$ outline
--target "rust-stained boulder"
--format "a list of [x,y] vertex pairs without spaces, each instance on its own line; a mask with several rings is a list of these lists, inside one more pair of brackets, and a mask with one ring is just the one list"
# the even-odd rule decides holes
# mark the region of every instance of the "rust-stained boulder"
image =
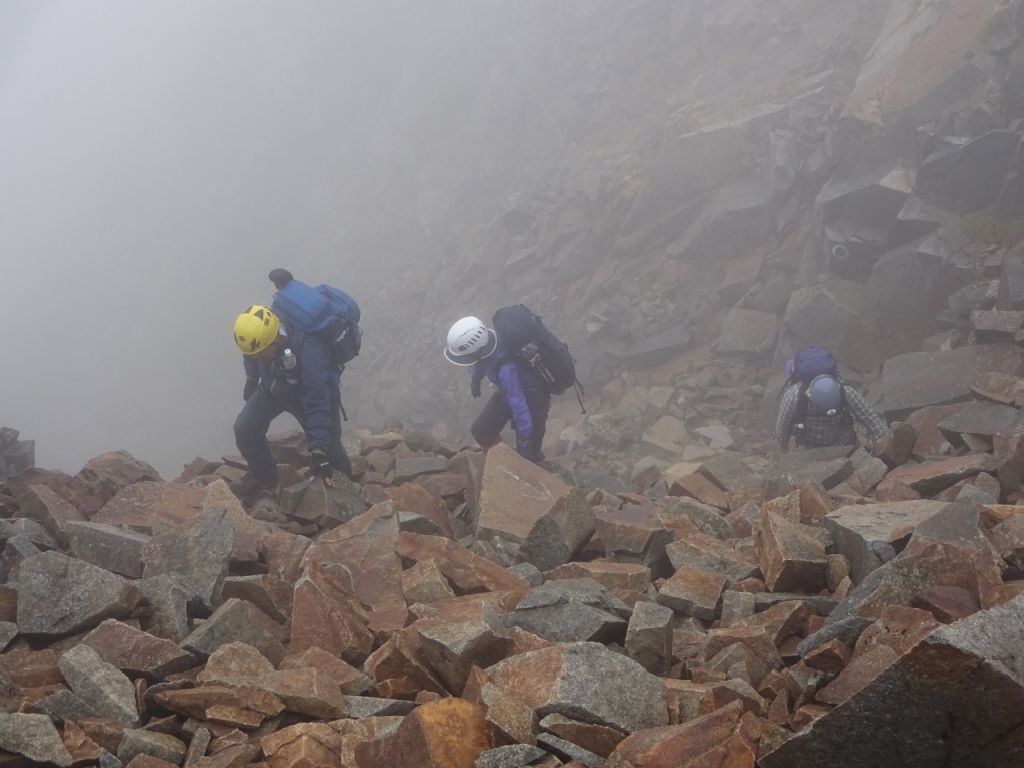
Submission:
[[402,532],[399,537],[398,554],[402,557],[416,562],[432,558],[460,595],[481,591],[528,591],[529,585],[500,566],[473,553],[451,540],[441,537]]
[[703,570],[680,568],[670,579],[663,584],[657,598],[657,602],[685,616],[689,616],[711,622],[717,614],[722,593],[727,581],[721,574]]
[[90,459],[77,474],[77,477],[94,487],[104,499],[113,498],[122,488],[142,481],[161,481],[162,479],[156,469],[147,463],[137,459],[125,450],[116,450],[104,453]]
[[530,562],[542,570],[548,570],[568,561],[590,537],[594,530],[594,518],[583,491],[574,489],[559,478],[520,456],[509,446],[500,444],[487,453],[481,489],[477,534],[480,539],[498,538],[525,561]]
[[707,766],[725,766],[734,764],[723,762],[728,754],[727,746],[739,724],[743,709],[739,701],[735,701],[714,712],[686,723],[639,730],[621,741],[605,763],[605,768],[693,768]]
[[770,513],[765,513],[754,529],[755,544],[761,569],[769,590],[777,592],[788,592],[793,591],[814,593],[824,588],[826,567],[825,546],[805,528],[798,523],[792,523]]
[[104,661],[116,667],[131,677],[143,677],[152,682],[156,682],[171,674],[183,671],[195,665],[197,661],[195,657],[171,641],[154,636],[114,619],[107,619],[83,638],[82,643],[94,649]]
[[30,485],[18,498],[20,512],[23,517],[34,520],[42,525],[59,541],[66,542],[66,527],[69,523],[85,521],[85,516],[70,503],[46,485]]
[[946,627],[940,626],[840,706],[814,721],[812,725],[762,759],[763,768],[800,768],[828,764],[837,755],[843,755],[843,765],[852,768],[929,768],[936,765],[982,765],[1004,768],[1019,765],[1023,748],[1018,733],[1024,702],[1024,667],[1017,652],[1024,640],[1024,595]]
[[758,571],[758,566],[753,557],[738,550],[726,543],[700,533],[694,533],[675,540],[665,548],[673,567],[677,570],[685,568],[706,571],[718,574],[730,585],[754,576]]
[[428,559],[417,562],[410,568],[402,572],[401,577],[402,590],[407,604],[411,606],[418,603],[429,603],[454,597],[454,592],[435,561]]
[[317,647],[340,657],[351,664],[361,664],[371,650],[374,638],[367,626],[366,613],[349,591],[345,582],[345,574],[312,563],[296,584],[294,593],[289,650],[294,653]]
[[94,515],[90,517],[92,522],[124,526],[151,536],[157,527],[182,525],[192,521],[202,507],[203,489],[185,484],[155,481],[142,481],[124,487]]
[[849,560],[853,582],[858,583],[883,563],[892,560],[917,526],[943,509],[947,503],[939,501],[916,500],[885,503],[845,505],[829,513],[825,518],[824,525],[833,536],[836,552],[845,556]]
[[617,654],[597,643],[568,643],[514,656],[484,670],[489,682],[540,715],[556,713],[629,732],[668,723],[666,690],[661,680],[627,657]]
[[447,698],[425,704],[419,707],[404,719],[394,737],[394,768],[403,768],[407,766],[422,766],[426,768],[473,768],[478,755],[494,746],[487,731],[483,711],[479,706],[458,698]]
[[513,641],[511,635],[492,608],[484,603],[478,615],[467,621],[459,622],[432,622],[425,620],[413,625],[419,633],[422,654],[449,691],[455,694],[462,693],[473,665],[486,666],[500,661],[513,649]]

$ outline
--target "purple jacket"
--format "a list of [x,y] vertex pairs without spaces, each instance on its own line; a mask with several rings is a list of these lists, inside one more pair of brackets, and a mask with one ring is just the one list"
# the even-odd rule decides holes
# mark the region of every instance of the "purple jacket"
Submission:
[[481,381],[485,377],[495,384],[507,403],[512,414],[512,421],[518,440],[527,441],[533,437],[534,427],[528,399],[548,398],[547,388],[544,383],[527,363],[509,354],[500,343],[492,355],[474,364],[470,369],[472,390],[477,393]]

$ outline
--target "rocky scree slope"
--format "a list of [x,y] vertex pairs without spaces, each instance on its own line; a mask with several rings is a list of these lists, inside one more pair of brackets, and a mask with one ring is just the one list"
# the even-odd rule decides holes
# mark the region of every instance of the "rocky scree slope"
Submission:
[[[333,489],[302,477],[305,449],[295,432],[272,438],[283,486],[244,507],[226,485],[245,470],[240,458],[196,459],[172,482],[122,450],[97,456],[74,475],[30,467],[0,485],[0,757],[5,765],[299,768],[309,766],[488,768],[503,766],[787,768],[838,763],[850,766],[1021,765],[1024,688],[1024,505],[1017,504],[1024,467],[1024,429],[989,430],[1016,419],[1024,381],[994,372],[970,402],[924,408],[929,419],[896,423],[876,456],[848,448],[799,451],[769,462],[720,448],[656,495],[578,486],[559,465],[533,466],[504,444],[482,453],[400,425],[382,435],[354,428],[346,437],[357,480],[337,479]],[[958,456],[926,456],[939,442],[959,446]]]
[[[521,71],[506,71],[495,93],[516,92],[538,79],[528,61],[551,73],[527,105],[545,130],[514,137],[494,132],[487,157],[517,161],[488,173],[490,193],[455,186],[447,207],[439,202],[422,259],[365,302],[387,309],[375,315],[364,356],[348,373],[349,401],[367,424],[394,417],[444,436],[460,437],[477,408],[462,377],[443,362],[438,348],[453,318],[525,300],[572,346],[591,398],[586,419],[568,396],[557,401],[547,450],[586,483],[602,478],[615,490],[627,490],[638,461],[696,460],[730,440],[748,450],[763,449],[784,359],[805,343],[827,344],[838,353],[845,375],[895,418],[913,408],[898,374],[916,359],[903,354],[934,351],[940,376],[973,355],[962,347],[1017,340],[1024,300],[1020,284],[1024,222],[1022,123],[1024,116],[1024,10],[1019,0],[859,0],[847,3],[732,0],[714,3],[569,3],[528,45]],[[496,96],[481,100],[479,109],[490,115]],[[572,46],[555,46],[560,33],[571,34]]]

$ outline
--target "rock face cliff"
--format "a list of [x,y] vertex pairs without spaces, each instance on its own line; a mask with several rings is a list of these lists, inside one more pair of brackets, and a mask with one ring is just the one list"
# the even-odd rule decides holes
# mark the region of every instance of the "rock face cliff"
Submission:
[[[1024,201],[1020,121],[1024,116],[1024,13],[1019,2],[926,2],[867,0],[845,3],[737,0],[728,2],[561,2],[557,9],[525,3],[473,23],[487,50],[469,101],[458,104],[457,130],[438,141],[422,140],[407,190],[419,203],[422,259],[367,299],[373,321],[365,355],[349,372],[349,401],[364,421],[397,418],[451,435],[463,435],[474,408],[464,379],[440,359],[447,324],[469,311],[485,315],[504,304],[525,301],[570,343],[591,397],[587,420],[568,402],[556,409],[548,452],[598,444],[612,431],[618,451],[644,455],[643,432],[663,418],[673,446],[699,453],[711,441],[697,430],[729,428],[734,441],[755,445],[772,411],[782,361],[803,343],[824,343],[836,351],[848,376],[891,412],[906,411],[902,392],[883,392],[880,373],[887,360],[909,352],[947,350],[1016,336]],[[605,463],[594,471],[622,476],[624,466]],[[516,38],[514,53],[500,45]]]

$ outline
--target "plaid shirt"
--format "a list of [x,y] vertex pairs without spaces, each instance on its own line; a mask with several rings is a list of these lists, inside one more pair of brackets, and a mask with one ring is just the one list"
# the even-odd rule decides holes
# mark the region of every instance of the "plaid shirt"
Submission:
[[798,428],[802,384],[794,383],[785,390],[780,403],[775,436],[781,446],[787,447],[791,436],[795,436],[799,447],[818,447],[855,444],[857,439],[852,426],[854,418],[868,430],[872,442],[878,442],[887,432],[887,424],[868,404],[861,394],[848,384],[842,384],[846,407],[839,413],[833,416],[812,414],[807,408],[802,420],[803,428]]

